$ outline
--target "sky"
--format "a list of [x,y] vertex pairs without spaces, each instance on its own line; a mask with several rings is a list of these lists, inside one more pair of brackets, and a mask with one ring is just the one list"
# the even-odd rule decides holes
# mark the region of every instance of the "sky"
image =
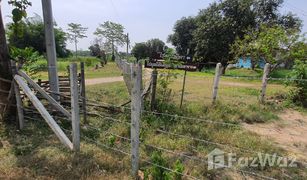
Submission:
[[[80,49],[87,50],[91,43],[95,37],[93,33],[99,25],[108,20],[122,24],[125,28],[125,32],[129,34],[132,46],[133,45],[138,42],[144,42],[153,38],[158,38],[166,42],[167,36],[172,33],[172,29],[176,21],[185,16],[194,16],[198,14],[199,10],[207,7],[211,3],[215,0],[52,0],[53,12],[54,18],[59,27],[66,31],[68,23],[79,23],[88,28],[87,34],[87,38],[81,39],[78,45]],[[282,8],[281,6],[280,13],[286,13],[291,11],[303,20],[303,32],[307,32],[307,0],[286,0]],[[33,6],[28,8],[28,16],[34,16],[34,12],[42,17],[42,9],[41,0],[30,0]],[[12,18],[10,18],[12,7],[8,5],[7,0],[2,0],[1,5],[3,15],[5,23],[10,22]],[[74,45],[68,41],[68,49],[74,49]]]

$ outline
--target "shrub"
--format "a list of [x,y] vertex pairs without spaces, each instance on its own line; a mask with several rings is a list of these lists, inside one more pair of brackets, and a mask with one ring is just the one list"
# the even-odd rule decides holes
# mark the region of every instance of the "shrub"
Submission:
[[291,72],[289,77],[292,79],[291,82],[286,83],[293,86],[289,93],[289,97],[294,103],[298,105],[302,105],[303,107],[307,107],[307,63],[306,63],[303,61],[296,60],[292,72]]

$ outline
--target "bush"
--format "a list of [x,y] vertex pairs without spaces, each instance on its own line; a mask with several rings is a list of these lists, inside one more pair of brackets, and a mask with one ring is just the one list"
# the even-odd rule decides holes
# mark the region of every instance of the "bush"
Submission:
[[289,78],[294,79],[287,83],[288,85],[292,85],[293,87],[290,91],[289,96],[290,100],[292,100],[295,104],[300,105],[304,107],[307,107],[307,64],[306,62],[297,60],[296,62],[295,60],[295,64],[291,73],[290,74]]

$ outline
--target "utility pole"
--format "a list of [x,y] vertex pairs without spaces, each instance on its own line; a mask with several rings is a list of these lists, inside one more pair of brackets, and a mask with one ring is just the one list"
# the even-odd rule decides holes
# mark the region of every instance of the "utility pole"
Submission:
[[128,57],[129,49],[129,33],[127,33],[127,38],[126,42],[127,40],[126,44],[127,42],[127,47],[126,52]]
[[58,79],[57,66],[56,61],[57,63],[56,54],[56,49],[55,42],[54,29],[53,20],[52,7],[51,0],[42,0],[43,17],[44,21],[45,33],[46,46],[48,65],[48,74],[49,78],[50,90],[55,93],[51,95],[54,99],[59,100],[58,96],[55,94],[59,92],[59,83]]

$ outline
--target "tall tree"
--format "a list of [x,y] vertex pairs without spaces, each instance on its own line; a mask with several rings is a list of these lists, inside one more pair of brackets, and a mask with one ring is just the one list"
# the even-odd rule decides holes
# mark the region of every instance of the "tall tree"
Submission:
[[126,36],[124,33],[124,29],[123,25],[109,21],[107,21],[102,24],[99,25],[99,26],[94,33],[96,35],[104,38],[107,40],[107,44],[110,44],[112,48],[112,60],[115,60],[115,45],[122,46],[125,44],[126,40]]
[[189,46],[191,51],[194,55],[194,61],[199,61],[204,63],[209,62],[221,62],[224,67],[228,64],[229,60],[233,60],[235,55],[231,53],[231,45],[235,42],[237,38],[242,39],[248,30],[251,30],[257,32],[263,23],[269,26],[273,26],[277,24],[281,25],[287,28],[293,28],[300,29],[301,25],[301,21],[292,14],[282,15],[277,11],[282,4],[284,0],[224,0],[222,1],[218,1],[211,4],[205,9],[201,10],[195,18],[191,17],[182,19],[177,22],[174,27],[174,33],[169,36],[169,41],[175,46],[178,53],[184,56]]
[[[32,17],[29,17],[21,21],[20,20],[18,27],[23,30],[16,34],[14,30],[13,24],[9,24],[8,27],[8,33],[7,31],[9,46],[12,46],[23,49],[27,47],[31,47],[36,51],[38,51],[41,55],[46,53],[45,34],[44,30],[44,26],[42,18],[38,15],[36,15]],[[60,57],[67,57],[71,54],[70,51],[66,48],[67,34],[60,28],[55,26],[54,30],[57,56]]]
[[238,57],[242,57],[247,56],[251,58],[253,67],[255,66],[260,59],[264,59],[267,62],[274,66],[270,69],[273,70],[279,65],[283,63],[288,64],[293,64],[295,60],[302,60],[307,57],[306,44],[306,39],[304,35],[300,35],[296,29],[286,29],[280,25],[270,26],[266,25],[262,25],[259,30],[250,31],[245,35],[243,39],[237,39],[232,46],[232,52]]
[[137,60],[144,59],[148,57],[149,57],[150,53],[149,55],[149,49],[147,45],[145,44],[147,43],[136,43],[132,50],[131,51],[131,52],[133,55]]
[[84,27],[83,28],[81,24],[73,23],[69,23],[68,26],[70,28],[66,29],[69,31],[68,35],[69,39],[75,43],[75,55],[77,59],[77,52],[78,48],[77,50],[78,39],[81,39],[87,37],[86,35],[85,35],[88,28]]
[[145,44],[146,45],[148,50],[149,56],[155,56],[155,54],[159,52],[163,52],[164,50],[165,44],[162,40],[155,38],[153,39],[148,40]]
[[176,48],[177,53],[182,56],[188,55],[187,54],[188,49],[190,49],[190,55],[194,55],[195,44],[193,41],[193,34],[197,27],[195,18],[193,17],[183,17],[182,19],[178,20],[175,24],[173,29],[174,33],[168,36],[168,42],[172,43]]
[[[8,79],[12,79],[12,73],[10,67],[10,61],[6,37],[3,20],[2,16],[1,5],[2,1],[0,0],[0,78]],[[10,0],[8,4],[12,4],[14,8],[12,12],[12,17],[15,24],[17,24],[24,16],[25,18],[27,14],[25,10],[31,3],[26,0],[21,0],[17,1],[17,0],[12,1]],[[7,94],[4,94],[0,93],[0,103],[2,104],[0,107],[0,118],[2,119],[5,112],[3,111],[5,110],[3,104],[7,104],[8,103],[7,98]],[[10,87],[11,86],[7,83],[3,83],[4,82],[0,81],[0,87],[2,90],[9,91]]]

